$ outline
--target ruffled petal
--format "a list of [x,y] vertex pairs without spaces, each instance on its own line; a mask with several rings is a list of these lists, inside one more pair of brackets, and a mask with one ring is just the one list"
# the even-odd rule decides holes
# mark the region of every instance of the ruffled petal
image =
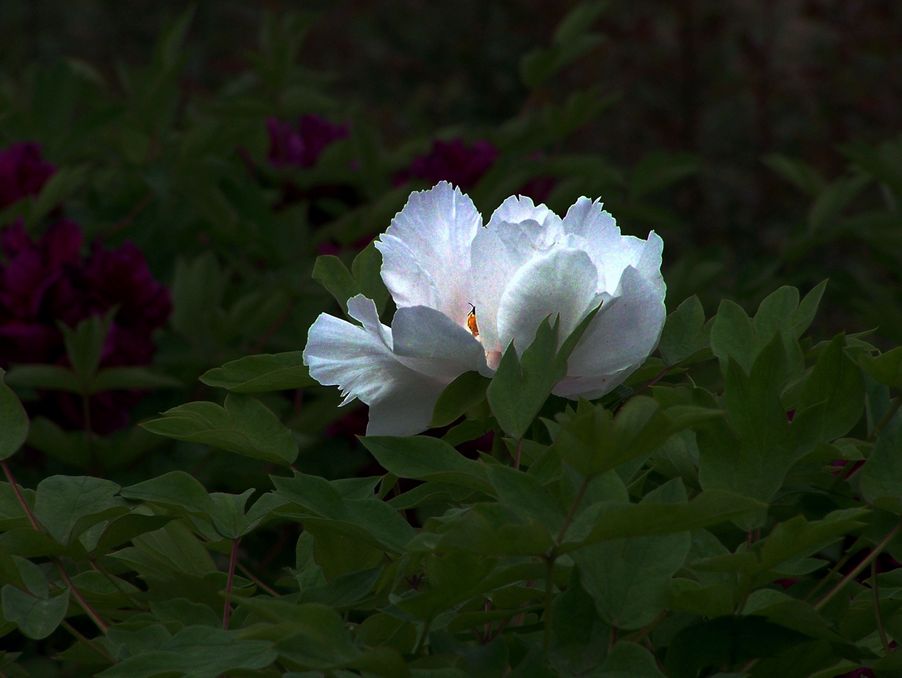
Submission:
[[391,331],[379,322],[373,301],[357,295],[349,303],[349,313],[365,326],[361,327],[324,313],[319,316],[309,330],[307,344],[303,353],[303,363],[308,366],[311,377],[323,385],[338,386],[346,404],[356,398],[370,406],[370,421],[367,432],[377,431],[387,435],[407,435],[424,431],[428,426],[435,403],[446,383],[416,371],[401,363],[391,350],[392,340]]
[[656,346],[660,337],[666,315],[663,292],[659,289],[655,281],[644,278],[636,268],[629,266],[625,270],[613,299],[604,303],[600,311],[592,321],[568,360],[568,377],[599,378],[617,374],[625,378],[633,370],[643,363]]
[[633,236],[623,236],[613,216],[602,208],[602,203],[582,196],[571,206],[563,220],[562,226],[565,234],[578,236],[584,244],[587,252],[599,270],[599,288],[610,293],[614,292],[626,267],[633,266],[646,278],[651,279],[660,275],[661,258],[663,247],[663,243],[660,237],[652,231],[646,241]]
[[532,221],[542,227],[542,231],[553,239],[561,232],[561,219],[544,204],[535,205],[531,197],[521,196],[509,196],[495,211],[492,215],[487,228],[492,229],[501,223],[516,224],[527,221]]
[[585,252],[572,249],[555,249],[544,255],[530,260],[515,273],[501,297],[497,319],[499,336],[503,349],[512,341],[520,353],[530,345],[541,322],[547,317],[560,315],[559,337],[564,340],[599,300],[596,290],[597,276],[595,266]]
[[489,377],[490,372],[487,368],[483,346],[465,329],[434,309],[423,306],[400,308],[396,313],[392,322],[393,350],[400,361],[416,371],[441,379],[448,383],[464,372],[477,371]]
[[434,308],[464,326],[471,301],[470,264],[471,243],[482,223],[481,217],[469,197],[446,182],[441,182],[430,190],[412,193],[405,207],[396,215],[387,231],[376,242],[376,247],[383,255],[381,275],[394,300],[397,307],[424,306]]

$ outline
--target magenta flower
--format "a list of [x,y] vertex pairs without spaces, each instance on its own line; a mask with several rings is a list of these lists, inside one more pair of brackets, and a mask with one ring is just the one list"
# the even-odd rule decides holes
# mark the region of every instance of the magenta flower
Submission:
[[43,159],[39,145],[28,142],[14,144],[0,151],[0,210],[27,196],[38,194],[55,171],[55,167]]
[[268,157],[273,166],[280,167],[310,167],[314,165],[323,151],[334,142],[349,135],[348,126],[333,123],[317,115],[309,114],[301,116],[295,123],[283,121],[276,118],[269,118],[266,123],[270,142]]
[[[7,366],[12,363],[65,364],[66,356],[62,335],[57,325],[60,321],[72,327],[91,315],[100,315],[116,309],[101,358],[101,366],[145,365],[152,360],[155,350],[152,333],[164,325],[170,313],[171,303],[168,289],[153,277],[141,252],[130,242],[110,251],[95,243],[88,257],[82,255],[83,235],[79,226],[67,219],[53,225],[37,240],[32,239],[19,222],[0,232],[0,244],[4,257],[0,270],[0,365]],[[126,424],[129,410],[138,401],[136,394],[120,393],[92,396],[92,428],[99,433],[109,432]],[[81,427],[82,406],[66,394],[49,394],[32,408],[66,425]]]
[[490,142],[483,140],[468,143],[461,139],[435,140],[428,152],[414,158],[409,167],[398,174],[396,178],[399,183],[413,179],[421,179],[432,185],[444,180],[465,189],[473,188],[494,163],[498,155],[498,151]]

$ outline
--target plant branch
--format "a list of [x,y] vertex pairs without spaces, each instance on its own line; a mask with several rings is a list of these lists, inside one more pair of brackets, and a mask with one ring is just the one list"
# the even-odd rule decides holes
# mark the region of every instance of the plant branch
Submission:
[[40,525],[37,521],[31,509],[20,490],[13,474],[6,461],[0,461],[5,475],[12,488],[17,500],[27,517],[33,529],[37,532],[43,531]]
[[234,573],[236,568],[238,556],[238,547],[240,542],[240,538],[232,539],[229,561],[223,613],[223,629],[228,630],[232,611],[231,606],[231,600],[234,578]]
[[94,623],[102,633],[106,634],[109,628],[107,624],[86,600],[69,576],[59,559],[53,559],[56,567],[71,593],[88,616]]
[[891,650],[885,628],[883,623],[880,603],[878,577],[876,566],[876,560],[871,561],[871,584],[874,601],[874,606],[875,620],[877,628],[884,651],[886,655],[890,654]]
[[864,560],[860,563],[851,571],[832,589],[814,605],[814,609],[818,611],[822,609],[828,603],[851,581],[855,579],[883,550],[899,532],[902,527],[902,523],[899,523],[889,532]]

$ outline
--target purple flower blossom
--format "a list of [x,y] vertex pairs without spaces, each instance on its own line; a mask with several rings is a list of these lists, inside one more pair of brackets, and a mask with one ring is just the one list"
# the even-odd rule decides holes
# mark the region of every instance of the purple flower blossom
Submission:
[[[170,291],[153,277],[141,252],[130,242],[110,251],[95,243],[88,257],[82,255],[83,235],[79,226],[66,219],[51,226],[38,240],[31,239],[20,222],[0,231],[0,247],[4,256],[0,269],[0,365],[7,366],[12,363],[31,363],[66,364],[66,352],[57,321],[73,326],[88,317],[116,310],[101,357],[101,366],[145,365],[152,360],[155,350],[152,332],[165,324],[171,309]],[[129,410],[138,401],[136,394],[120,393],[92,395],[92,428],[99,433],[106,433],[127,424]],[[81,426],[82,407],[66,394],[49,394],[33,407],[64,425]]]
[[27,196],[38,194],[55,171],[55,167],[43,159],[39,145],[28,142],[14,144],[0,151],[0,210]]
[[398,174],[396,178],[397,184],[412,179],[421,179],[430,184],[435,184],[443,180],[459,186],[464,189],[473,188],[494,163],[498,155],[498,151],[490,142],[483,140],[468,143],[461,139],[435,140],[428,152],[414,158],[409,167]]
[[280,167],[310,167],[314,165],[325,148],[340,139],[345,138],[349,135],[348,126],[333,123],[317,115],[308,114],[302,116],[294,123],[283,121],[276,118],[268,118],[267,123],[270,145],[268,157],[273,166]]

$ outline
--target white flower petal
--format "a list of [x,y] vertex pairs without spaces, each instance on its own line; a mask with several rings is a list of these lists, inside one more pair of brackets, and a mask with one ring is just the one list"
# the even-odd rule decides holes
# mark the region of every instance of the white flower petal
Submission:
[[637,268],[644,277],[651,279],[660,272],[663,243],[660,237],[652,231],[646,241],[633,236],[622,236],[613,216],[602,208],[602,203],[581,196],[571,207],[562,221],[565,234],[579,236],[584,244],[586,250],[599,271],[599,288],[610,293],[614,292],[626,267],[631,266]]
[[476,370],[489,377],[483,346],[465,329],[434,309],[422,306],[400,308],[396,313],[392,322],[392,332],[394,344],[394,352],[400,361],[419,372],[444,380],[448,383],[464,372]]
[[566,377],[557,384],[552,391],[554,395],[574,399],[581,398],[592,400],[600,397],[608,393],[621,383],[637,369],[638,364],[613,373],[599,376],[580,376]]
[[597,277],[595,266],[585,252],[572,249],[554,249],[545,255],[530,260],[518,270],[510,281],[501,297],[497,318],[499,338],[504,349],[512,341],[519,352],[523,351],[531,344],[540,323],[549,316],[560,315],[559,338],[565,339],[599,300],[596,293]]
[[527,221],[533,221],[553,236],[560,233],[560,218],[544,204],[536,206],[531,198],[527,196],[510,196],[498,207],[492,215],[488,225],[489,230],[503,222],[515,224]]
[[324,313],[319,316],[309,330],[308,341],[303,353],[303,363],[308,366],[311,376],[324,386],[339,386],[345,404],[357,398],[371,407],[369,431],[372,427],[385,434],[405,435],[422,431],[428,427],[434,404],[447,383],[418,372],[401,363],[391,350],[392,339],[390,330],[379,322],[373,301],[358,295],[348,302],[349,311],[353,317],[363,323],[364,328]]
[[637,368],[655,348],[660,337],[666,315],[663,292],[659,289],[655,281],[645,279],[636,268],[629,266],[623,273],[619,287],[612,300],[603,304],[601,310],[592,321],[568,361],[568,376],[578,376],[584,378],[612,375]]
[[429,191],[413,192],[404,208],[396,215],[386,233],[374,245],[383,255],[381,275],[394,300],[397,307],[427,306],[440,311],[463,326],[472,296],[470,285],[470,245],[482,222],[481,217],[469,197],[446,182],[441,182]]

